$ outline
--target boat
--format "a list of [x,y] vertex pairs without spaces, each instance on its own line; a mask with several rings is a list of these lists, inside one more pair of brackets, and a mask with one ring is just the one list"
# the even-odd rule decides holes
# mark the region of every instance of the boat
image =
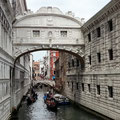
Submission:
[[70,103],[69,99],[66,97],[60,94],[55,94],[53,97],[57,102],[58,105],[69,105]]
[[48,109],[53,110],[57,110],[57,103],[54,98],[49,98],[51,99],[46,99],[46,102],[45,102],[47,106]]

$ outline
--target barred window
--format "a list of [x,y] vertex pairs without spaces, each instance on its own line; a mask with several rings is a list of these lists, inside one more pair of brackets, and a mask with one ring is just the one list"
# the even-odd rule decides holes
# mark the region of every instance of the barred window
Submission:
[[113,30],[113,24],[112,19],[108,21],[108,30],[111,31]]
[[90,84],[88,84],[88,92],[90,93],[91,92],[90,88]]
[[89,62],[90,66],[91,64],[91,55],[88,56]]
[[97,30],[97,37],[101,37],[101,30],[99,26],[96,30]]
[[113,50],[111,49],[108,50],[109,56],[109,60],[113,60]]
[[38,30],[33,30],[33,37],[40,37],[40,31]]
[[77,91],[79,88],[79,83],[77,81],[76,86]]
[[88,42],[92,41],[91,40],[91,33],[89,33],[88,36]]
[[100,95],[100,85],[97,85],[97,94]]
[[108,86],[109,97],[111,97],[112,99],[113,95],[113,87],[112,86]]
[[98,63],[102,62],[101,61],[101,53],[97,53]]
[[82,91],[84,91],[84,83],[82,83]]
[[61,35],[61,37],[67,37],[67,31],[60,31]]

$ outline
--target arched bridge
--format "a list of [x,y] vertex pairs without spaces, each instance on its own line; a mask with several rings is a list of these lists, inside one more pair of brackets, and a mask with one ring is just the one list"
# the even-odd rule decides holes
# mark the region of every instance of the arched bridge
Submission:
[[35,13],[30,13],[23,16],[19,16],[16,20],[13,26],[13,37],[14,53],[14,57],[15,59],[22,55],[23,54],[39,50],[60,50],[76,54],[82,57],[84,56],[84,42],[82,32],[81,33],[82,20],[74,17],[74,15],[69,11],[65,16],[58,8],[46,7],[42,7]]

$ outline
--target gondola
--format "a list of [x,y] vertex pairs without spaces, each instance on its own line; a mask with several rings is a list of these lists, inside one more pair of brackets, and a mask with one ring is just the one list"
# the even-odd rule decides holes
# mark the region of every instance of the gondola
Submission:
[[46,104],[48,109],[53,110],[57,110],[57,102],[52,98],[48,99],[46,99]]

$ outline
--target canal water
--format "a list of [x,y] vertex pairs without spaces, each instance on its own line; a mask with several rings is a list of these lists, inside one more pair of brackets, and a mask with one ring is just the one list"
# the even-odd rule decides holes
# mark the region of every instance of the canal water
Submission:
[[55,112],[48,110],[46,104],[45,105],[43,98],[44,92],[45,91],[41,90],[37,92],[38,96],[38,98],[36,102],[31,105],[28,106],[26,103],[26,101],[22,102],[22,105],[19,110],[17,114],[10,119],[12,120],[104,120],[100,118],[79,108],[72,105],[58,107],[57,112]]

